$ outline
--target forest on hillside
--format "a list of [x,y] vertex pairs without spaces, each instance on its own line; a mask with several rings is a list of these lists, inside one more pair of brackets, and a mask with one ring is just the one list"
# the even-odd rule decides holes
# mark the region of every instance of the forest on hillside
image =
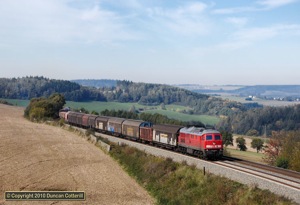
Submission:
[[105,97],[99,92],[96,89],[84,87],[76,83],[64,80],[60,80],[50,79],[42,77],[36,76],[35,77],[29,76],[31,77],[13,78],[10,79],[6,78],[0,78],[0,98],[13,99],[18,99],[29,100],[33,98],[42,97],[48,97],[55,93],[59,93],[64,95],[67,100],[74,101],[88,101],[92,100],[105,101]]
[[272,134],[272,131],[281,131],[300,130],[300,104],[292,106],[276,107],[269,107],[269,106],[261,108],[251,109],[244,112],[235,113],[223,120],[219,123],[218,128],[223,129],[230,132],[240,134],[244,134],[252,136],[264,135],[269,136]]
[[31,77],[15,78],[10,79],[4,78],[0,78],[0,98],[23,99],[30,99],[38,97],[48,97],[54,93],[58,93],[63,94],[66,100],[73,101],[99,101],[132,102],[136,102],[142,105],[176,104],[193,108],[188,114],[229,115],[233,113],[247,110],[247,106],[240,103],[224,100],[197,93],[183,89],[166,85],[141,83],[135,83],[128,81],[117,81],[116,86],[99,88],[82,86],[73,82],[62,80],[55,80],[42,77]]
[[4,78],[0,78],[0,98],[21,99],[29,99],[41,97],[48,97],[55,93],[60,93],[69,101],[84,101],[135,102],[144,105],[159,105],[163,107],[168,104],[175,104],[189,107],[188,111],[181,111],[190,114],[203,114],[217,116],[221,117],[221,121],[217,126],[218,129],[228,131],[234,133],[251,135],[255,136],[260,135],[270,135],[272,131],[287,130],[300,130],[300,105],[285,107],[261,107],[254,103],[245,104],[206,95],[167,85],[140,83],[135,83],[128,81],[117,81],[115,86],[106,86],[98,88],[83,86],[73,82],[62,80],[55,80],[42,77],[24,77],[22,78],[14,78],[10,79]]

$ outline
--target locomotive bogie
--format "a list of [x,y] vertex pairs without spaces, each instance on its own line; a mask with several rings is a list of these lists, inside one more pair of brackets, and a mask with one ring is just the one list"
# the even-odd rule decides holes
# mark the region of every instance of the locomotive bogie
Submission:
[[211,149],[212,150],[207,149],[209,150],[205,150],[204,155],[204,157],[211,159],[221,159],[223,156],[223,150],[218,150],[220,149],[215,150]]

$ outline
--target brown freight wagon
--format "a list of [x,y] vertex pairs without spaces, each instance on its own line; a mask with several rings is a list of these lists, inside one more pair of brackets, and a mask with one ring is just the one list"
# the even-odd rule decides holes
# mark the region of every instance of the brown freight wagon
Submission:
[[140,138],[140,129],[143,127],[150,127],[151,125],[151,123],[142,121],[143,120],[136,120],[126,119],[122,124],[122,135],[136,140]]
[[84,128],[88,128],[88,120],[90,116],[90,114],[84,114],[82,117],[82,125]]
[[177,141],[179,133],[179,130],[184,126],[172,125],[153,125],[153,142],[158,143],[156,144],[161,144],[167,147],[172,147],[177,146]]
[[140,127],[140,138],[142,141],[151,142],[153,141],[153,128],[151,124],[151,127]]
[[114,135],[117,135],[118,136],[122,134],[122,124],[125,119],[113,117],[109,117],[108,120],[107,130]]
[[96,117],[97,119],[98,115],[97,115],[90,115],[88,119],[88,127],[91,128],[95,128]]
[[[106,132],[108,131],[108,121],[109,117],[102,116],[98,116],[98,117],[94,119],[95,121],[94,120],[95,125],[95,129],[105,133]],[[93,117],[92,119],[91,117],[91,121],[93,121]]]
[[83,115],[86,115],[83,113],[77,113],[76,116],[76,124],[81,127],[83,126],[82,122],[83,123],[82,119]]
[[68,124],[75,125],[77,124],[77,117],[76,119],[77,113],[75,112],[69,112],[69,114],[67,116],[67,121],[70,123]]

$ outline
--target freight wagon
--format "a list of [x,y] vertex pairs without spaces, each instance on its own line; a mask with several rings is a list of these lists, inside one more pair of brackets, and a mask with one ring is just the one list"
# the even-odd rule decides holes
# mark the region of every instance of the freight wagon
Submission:
[[111,133],[113,135],[117,136],[121,136],[122,132],[122,125],[123,121],[124,121],[126,120],[122,118],[110,117],[108,118],[107,127],[107,131]]
[[109,117],[103,116],[99,116],[95,119],[95,123],[94,126],[96,130],[102,132],[102,133],[106,133],[108,130],[108,121]]
[[164,125],[160,124],[158,125],[153,125],[153,142],[164,146],[167,148],[175,148],[177,145],[177,138],[179,133],[178,132],[182,126],[172,125]]
[[142,121],[143,120],[134,120],[128,119],[124,121],[123,120],[122,127],[122,135],[129,138],[136,140],[139,140],[140,138],[141,131],[139,130],[145,127],[148,128],[146,127],[150,128],[152,125],[151,123]]

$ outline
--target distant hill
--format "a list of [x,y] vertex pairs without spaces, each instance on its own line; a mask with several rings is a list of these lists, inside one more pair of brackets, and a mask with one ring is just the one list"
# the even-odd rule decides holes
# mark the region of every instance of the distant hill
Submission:
[[237,95],[242,97],[255,96],[257,97],[270,99],[277,98],[283,98],[286,100],[294,100],[298,98],[300,98],[300,85],[258,85],[252,86],[230,85],[220,85],[210,86],[190,84],[183,84],[181,85],[175,85],[178,87],[184,88],[198,93],[215,94],[224,94],[224,93],[232,95]]
[[94,88],[109,87],[115,87],[117,84],[117,80],[103,79],[98,80],[94,79],[78,79],[76,80],[71,80],[71,82],[74,82],[79,84],[83,86],[96,87]]
[[175,84],[174,86],[190,90],[199,92],[200,93],[208,93],[212,92],[216,93],[220,92],[224,92],[236,90],[247,86],[239,85],[208,85],[190,84]]
[[230,93],[238,94],[242,96],[250,96],[248,95],[257,96],[270,97],[275,98],[294,97],[300,97],[300,85],[257,85],[255,86],[248,86],[234,90],[230,91]]

